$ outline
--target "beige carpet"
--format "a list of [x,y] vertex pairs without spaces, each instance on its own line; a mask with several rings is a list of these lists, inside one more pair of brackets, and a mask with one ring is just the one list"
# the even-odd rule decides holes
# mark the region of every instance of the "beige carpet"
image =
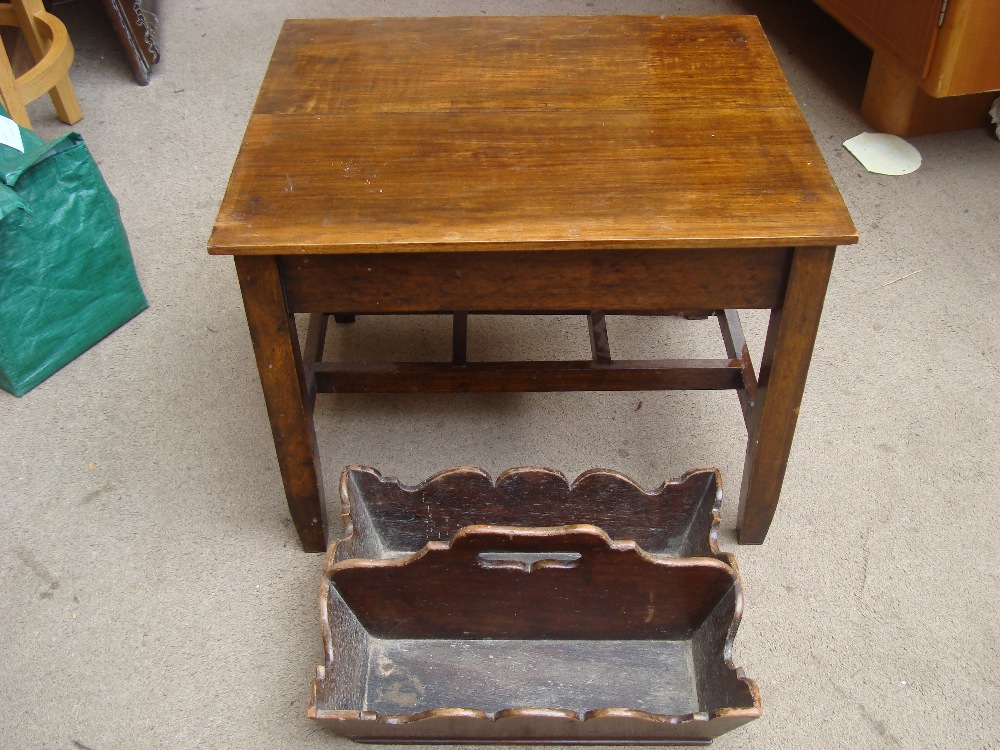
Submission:
[[[998,462],[1000,144],[984,129],[911,139],[924,158],[918,173],[896,178],[868,174],[839,144],[867,128],[858,115],[867,51],[807,2],[737,0],[546,2],[369,2],[177,0],[163,3],[163,58],[147,88],[135,86],[98,1],[56,3],[77,47],[72,76],[86,117],[79,126],[120,203],[150,309],[22,399],[0,397],[0,748],[310,748],[348,745],[305,718],[310,681],[322,655],[317,605],[322,557],[301,553],[287,513],[232,262],[206,256],[205,245],[279,25],[284,17],[499,13],[758,13],[861,232],[861,244],[838,253],[778,515],[764,546],[737,548],[732,534],[745,438],[735,396],[720,393],[320,397],[317,420],[331,503],[340,465],[360,462],[413,483],[449,465],[474,464],[493,472],[528,463],[555,467],[572,477],[593,465],[619,469],[648,487],[697,465],[719,466],[727,488],[722,545],[737,554],[744,576],[747,605],[734,656],[762,688],[764,717],[718,742],[724,748],[998,748]],[[576,319],[509,321],[475,320],[473,354],[589,355],[585,327]],[[611,318],[608,325],[616,353],[718,356],[722,348],[715,323]],[[444,320],[361,320],[330,335],[350,353],[446,351],[450,335]],[[39,133],[50,138],[65,131],[45,99],[29,108]],[[759,353],[764,321],[758,314],[746,324]]]

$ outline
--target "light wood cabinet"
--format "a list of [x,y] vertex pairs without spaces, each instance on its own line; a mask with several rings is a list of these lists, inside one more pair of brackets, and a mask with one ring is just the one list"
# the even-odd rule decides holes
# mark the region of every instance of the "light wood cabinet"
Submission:
[[817,4],[874,51],[862,108],[862,116],[878,130],[905,136],[985,125],[987,109],[1000,87],[1000,0],[814,0]]

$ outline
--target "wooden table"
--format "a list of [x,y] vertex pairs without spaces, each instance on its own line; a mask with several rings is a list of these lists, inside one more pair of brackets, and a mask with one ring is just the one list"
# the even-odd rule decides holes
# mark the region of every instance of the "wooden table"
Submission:
[[[755,17],[557,17],[294,20],[284,24],[250,120],[210,242],[209,253],[234,256],[288,503],[305,550],[322,551],[327,540],[323,483],[312,417],[315,392],[442,392],[689,389],[734,389],[739,395],[749,435],[738,517],[740,543],[762,543],[777,505],[836,245],[857,242],[856,230]],[[327,315],[441,313],[455,316],[452,362],[347,364],[322,361]],[[464,352],[467,313],[580,313],[590,330],[594,358],[580,362],[468,363]],[[660,315],[707,310],[718,316],[727,356],[709,360],[612,360],[603,315]],[[736,312],[740,308],[771,309],[759,378],[755,375]],[[299,346],[294,314],[312,313],[306,343]]]

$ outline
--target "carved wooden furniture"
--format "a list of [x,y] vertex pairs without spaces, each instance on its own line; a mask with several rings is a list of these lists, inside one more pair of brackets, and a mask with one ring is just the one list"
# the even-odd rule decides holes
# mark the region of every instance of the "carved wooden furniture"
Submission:
[[[758,687],[731,664],[731,651],[742,608],[741,583],[733,557],[719,552],[715,539],[721,495],[715,471],[697,471],[648,494],[615,472],[589,471],[570,485],[562,475],[546,469],[513,469],[492,482],[484,472],[466,468],[445,472],[416,487],[405,487],[368,469],[348,467],[341,480],[346,536],[330,548],[320,600],[326,655],[313,686],[309,715],[352,739],[377,742],[702,743],[761,715]],[[599,520],[627,536],[620,538],[590,523],[562,523],[573,518]],[[540,526],[477,524],[495,515]]]
[[32,128],[25,105],[48,92],[60,120],[67,124],[73,124],[82,118],[82,112],[68,75],[74,51],[65,27],[59,19],[44,10],[41,0],[12,0],[12,2],[0,4],[0,25],[19,27],[35,64],[27,71],[16,77],[2,41],[0,41],[0,99],[13,120],[23,127]]
[[[316,392],[385,392],[730,389],[738,392],[749,435],[738,522],[740,542],[762,543],[775,512],[836,245],[858,241],[855,228],[755,17],[579,17],[417,18],[287,21],[282,29],[210,240],[209,253],[234,255],[290,511],[305,549],[320,552],[327,542],[323,483],[312,418]],[[452,362],[348,364],[322,361],[329,313],[348,320],[352,314],[435,313],[454,315],[455,344]],[[467,313],[580,313],[592,331],[593,359],[568,362],[468,362],[465,345]],[[606,342],[604,314],[660,315],[693,310],[716,311],[728,356],[705,360],[615,361]],[[740,327],[738,307],[772,310],[758,381]],[[303,352],[293,324],[296,313],[313,314]]]
[[620,473],[600,468],[583,473],[572,484],[557,470],[533,467],[508,470],[493,480],[488,473],[476,468],[461,467],[439,473],[417,486],[407,486],[368,467],[349,466],[342,470],[339,487],[343,522],[348,532],[337,544],[337,557],[396,557],[417,552],[429,542],[446,542],[464,527],[487,524],[533,526],[563,526],[583,522],[598,526],[613,538],[633,540],[646,551],[668,557],[712,557],[732,565],[731,556],[720,552],[716,543],[722,495],[720,477],[715,469],[697,469],[648,493]]
[[983,126],[987,121],[986,114],[1000,87],[1000,14],[994,0],[814,0],[818,4],[873,50],[873,58],[862,105],[862,116],[879,131],[905,136]]
[[159,17],[159,0],[104,0],[105,8],[119,38],[135,79],[141,86],[149,83],[152,67],[160,58],[157,37]]

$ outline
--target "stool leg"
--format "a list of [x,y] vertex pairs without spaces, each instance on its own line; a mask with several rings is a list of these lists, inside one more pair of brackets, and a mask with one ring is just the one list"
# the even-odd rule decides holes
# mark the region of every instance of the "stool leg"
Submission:
[[14,74],[5,47],[0,39],[0,98],[11,119],[24,128],[31,128],[25,104],[18,91]]
[[[43,58],[48,44],[39,31],[34,18],[36,14],[45,11],[41,0],[13,0],[13,7],[33,57],[37,63]],[[68,75],[61,79],[49,92],[59,120],[67,124],[72,124],[80,120],[83,114]]]

